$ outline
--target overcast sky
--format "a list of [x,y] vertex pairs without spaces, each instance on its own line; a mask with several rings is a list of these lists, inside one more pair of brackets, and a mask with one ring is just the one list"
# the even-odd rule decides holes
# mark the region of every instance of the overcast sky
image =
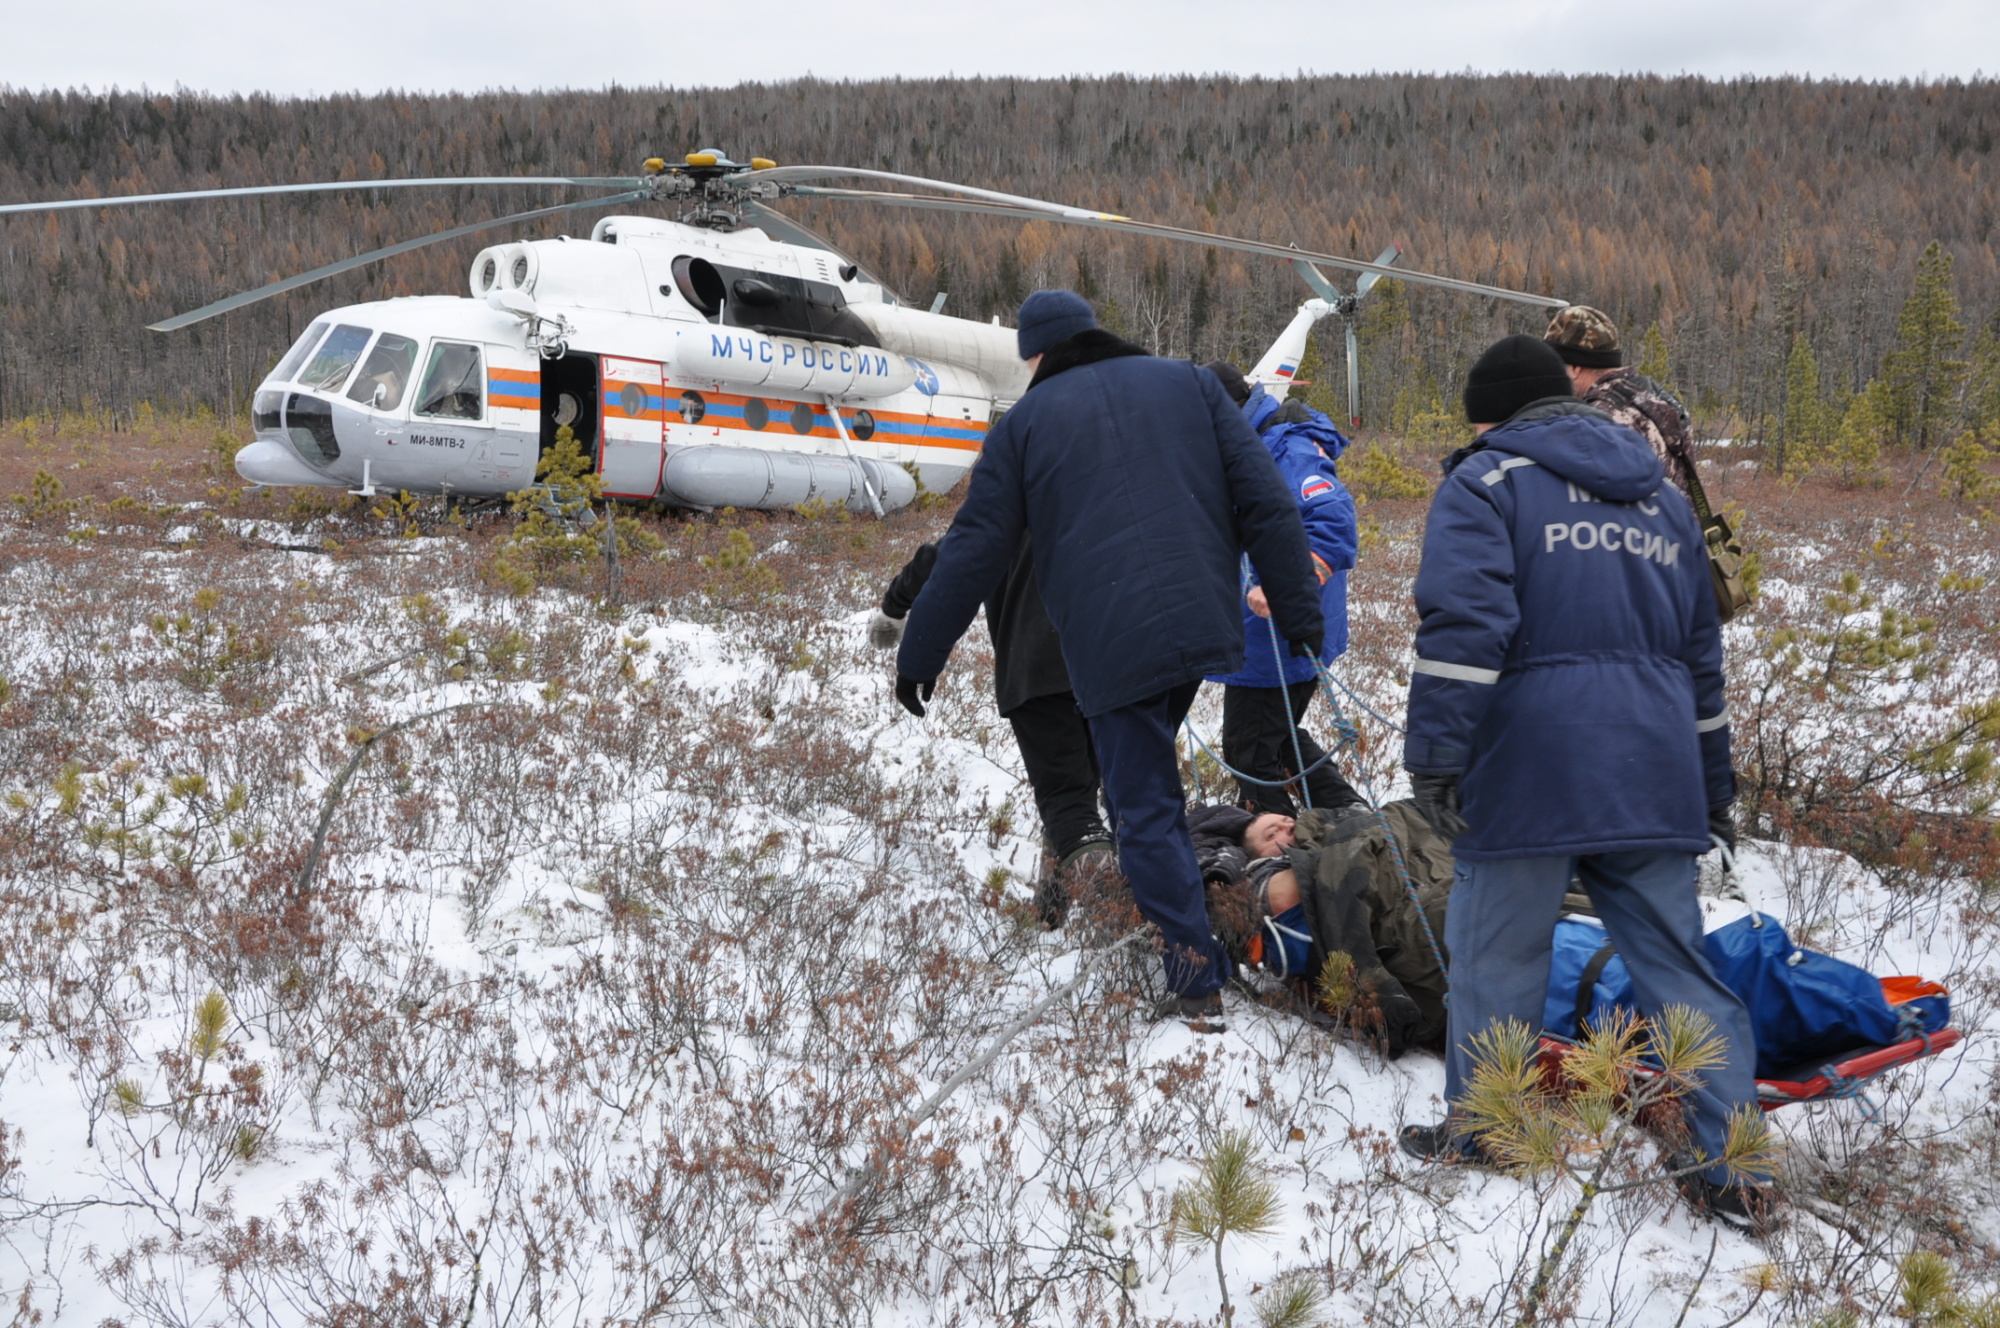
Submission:
[[0,84],[15,88],[116,87],[308,95],[347,90],[726,85],[812,74],[833,79],[905,76],[1419,71],[1688,72],[1712,76],[1796,74],[1877,79],[1964,77],[2000,70],[2000,3],[1995,0],[1672,0],[1265,0],[930,0],[701,0],[542,0],[315,0],[6,0],[0,7]]

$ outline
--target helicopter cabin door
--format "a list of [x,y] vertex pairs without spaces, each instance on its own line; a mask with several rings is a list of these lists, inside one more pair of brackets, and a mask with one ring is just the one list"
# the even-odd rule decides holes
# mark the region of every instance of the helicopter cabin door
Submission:
[[601,356],[602,388],[602,430],[598,470],[606,495],[629,498],[653,498],[659,491],[664,461],[665,406],[662,367],[659,362],[618,358]]

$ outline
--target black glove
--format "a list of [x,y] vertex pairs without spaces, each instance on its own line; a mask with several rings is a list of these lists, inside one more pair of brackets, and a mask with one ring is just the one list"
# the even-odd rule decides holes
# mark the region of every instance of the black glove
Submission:
[[1455,774],[1411,774],[1412,799],[1420,815],[1438,833],[1447,839],[1454,839],[1470,827],[1459,813],[1458,786],[1459,776]]
[[1291,655],[1315,660],[1319,658],[1322,652],[1324,640],[1323,633],[1309,638],[1295,639],[1290,642]]
[[905,709],[918,718],[924,717],[926,712],[924,703],[933,697],[936,685],[935,680],[915,680],[899,675],[895,689],[896,699]]
[[1733,805],[1726,803],[1710,807],[1708,814],[1708,829],[1712,840],[1733,855],[1737,842],[1736,831],[1733,820]]

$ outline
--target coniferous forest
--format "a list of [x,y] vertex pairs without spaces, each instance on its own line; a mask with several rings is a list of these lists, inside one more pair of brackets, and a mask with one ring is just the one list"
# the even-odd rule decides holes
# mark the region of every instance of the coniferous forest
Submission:
[[[1900,437],[1928,423],[1862,392],[1893,366],[1899,322],[1932,242],[1931,283],[1957,303],[1936,344],[1955,414],[1982,385],[1973,367],[2000,305],[1994,238],[2000,83],[1876,84],[1749,79],[1370,76],[1246,81],[1223,78],[802,82],[723,89],[338,97],[309,101],[177,94],[0,92],[0,202],[330,179],[443,175],[636,173],[642,160],[714,145],[730,153],[898,170],[1364,258],[1399,240],[1411,266],[1604,306],[1686,396],[1705,429],[1832,434],[1860,401]],[[305,196],[0,218],[0,419],[84,410],[124,417],[141,404],[233,412],[297,330],[324,306],[401,294],[462,292],[469,256],[506,230],[440,244],[171,335],[145,331],[147,322],[359,251],[575,195],[509,187]],[[1002,318],[1035,286],[1069,284],[1099,300],[1108,320],[1163,354],[1254,355],[1308,291],[1283,264],[1039,225],[798,202],[786,205],[919,303],[946,290],[951,313]],[[1449,409],[1465,362],[1497,332],[1540,329],[1538,313],[1409,285],[1385,284],[1364,307],[1361,360],[1369,424],[1398,428]],[[1339,378],[1340,332],[1332,319],[1320,326],[1325,387]],[[588,211],[558,224],[582,233]]]

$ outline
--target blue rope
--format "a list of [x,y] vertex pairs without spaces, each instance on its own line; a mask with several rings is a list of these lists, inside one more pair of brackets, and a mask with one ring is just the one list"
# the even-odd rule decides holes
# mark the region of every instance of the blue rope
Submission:
[[[1414,907],[1428,945],[1447,984],[1444,1000],[1449,1007],[1449,971],[1443,950],[1433,930],[1391,824],[1373,792],[1372,786],[1357,760],[1354,769],[1360,780],[1362,795],[1376,815],[1406,891]],[[1303,802],[1309,810],[1312,804],[1303,777],[1342,750],[1359,754],[1359,731],[1347,718],[1332,687],[1338,681],[1316,656],[1311,662],[1334,719],[1338,747],[1295,776]],[[1279,682],[1294,747],[1296,765],[1304,767],[1298,728],[1284,681],[1284,660],[1274,619],[1266,618]],[[1266,787],[1282,787],[1294,781],[1265,781],[1241,774],[1220,761],[1188,724],[1188,735],[1218,766],[1240,781]],[[1354,697],[1363,710],[1398,733],[1405,731]],[[1247,589],[1249,582],[1246,558],[1242,581]]]
[[[1441,947],[1431,925],[1397,839],[1387,817],[1373,791],[1371,784],[1357,760],[1354,769],[1360,780],[1360,790],[1382,826],[1390,852],[1415,910],[1429,947],[1446,981],[1445,1005],[1450,1006],[1449,969]],[[1342,738],[1343,747],[1355,748],[1347,735],[1358,732],[1346,718],[1332,687],[1333,677],[1323,664],[1315,660],[1315,669]]]
[[1393,732],[1401,734],[1407,732],[1404,728],[1374,709],[1356,692],[1347,684],[1322,666],[1320,670],[1322,677],[1340,688],[1360,710]]
[[[1273,650],[1275,671],[1278,682],[1278,690],[1284,706],[1295,757],[1295,769],[1300,770],[1297,779],[1299,797],[1307,810],[1313,809],[1310,794],[1305,779],[1306,771],[1297,719],[1292,710],[1288,685],[1285,680],[1285,663],[1274,618],[1266,617],[1267,627]],[[1315,657],[1312,662],[1316,670],[1319,666],[1319,661]]]
[[[1336,752],[1328,752],[1299,775],[1281,780],[1263,780],[1249,775],[1230,766],[1202,739],[1189,721],[1184,721],[1184,728],[1189,738],[1222,772],[1239,781],[1263,787],[1281,788],[1287,787],[1296,779],[1315,771],[1335,758]],[[1200,789],[1199,766],[1196,766],[1198,794]]]

